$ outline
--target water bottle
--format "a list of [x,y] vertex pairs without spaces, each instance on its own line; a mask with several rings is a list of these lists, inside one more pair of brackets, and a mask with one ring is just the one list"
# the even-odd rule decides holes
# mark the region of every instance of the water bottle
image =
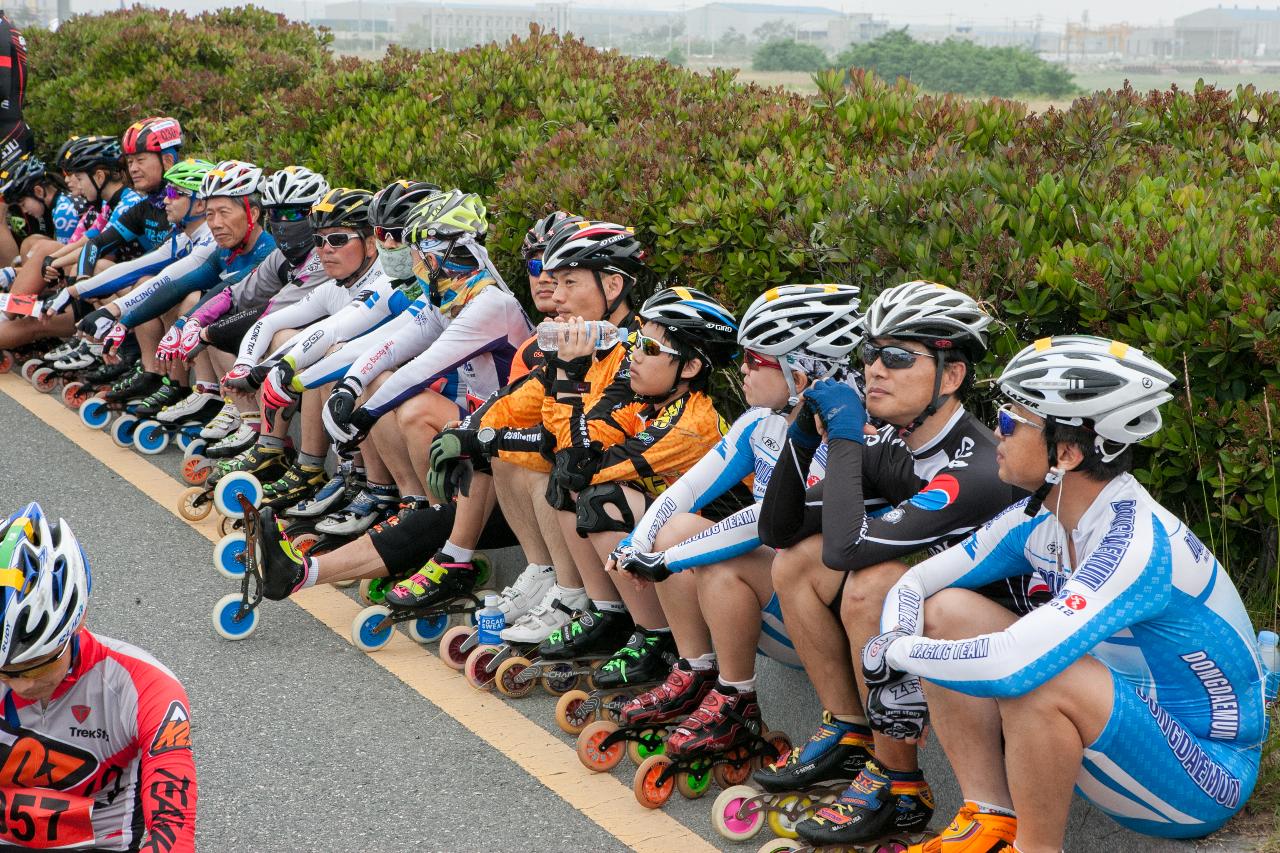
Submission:
[[[552,352],[558,350],[558,345],[564,336],[565,324],[552,321],[544,321],[537,327],[538,343],[539,348],[545,352]],[[614,346],[619,339],[619,331],[614,325],[606,321],[592,321],[586,323],[589,334],[594,337],[596,350],[605,350]]]
[[1258,633],[1258,646],[1264,669],[1265,684],[1264,689],[1265,702],[1268,709],[1274,708],[1277,701],[1277,694],[1280,689],[1280,649],[1278,649],[1278,637],[1276,632],[1264,630]]
[[499,607],[500,596],[496,594],[490,594],[485,597],[485,607],[476,613],[478,632],[478,640],[481,645],[498,645],[502,643],[500,632],[506,628],[505,616]]

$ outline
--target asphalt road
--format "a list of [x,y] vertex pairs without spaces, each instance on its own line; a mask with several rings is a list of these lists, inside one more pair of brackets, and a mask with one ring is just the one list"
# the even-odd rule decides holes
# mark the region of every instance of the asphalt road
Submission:
[[[632,767],[624,760],[613,784],[564,759],[573,741],[554,727],[552,698],[535,694],[475,718],[456,710],[469,703],[496,703],[478,693],[449,701],[453,716],[295,603],[266,603],[258,632],[247,641],[232,644],[213,635],[209,616],[213,601],[239,587],[213,572],[207,535],[179,520],[144,481],[149,469],[129,458],[124,464],[143,472],[124,478],[75,443],[0,392],[0,510],[8,512],[34,498],[71,524],[89,556],[94,582],[88,622],[93,631],[132,642],[152,652],[178,674],[190,694],[200,794],[198,830],[201,851],[494,851],[695,849],[699,839],[663,817],[628,803]],[[819,713],[810,688],[798,675],[762,667],[762,702],[769,725],[806,737]],[[1194,845],[1149,841],[1122,831],[1098,812],[1076,803],[1066,850],[1190,851]],[[714,791],[703,801],[676,799],[663,811],[718,849],[754,851],[769,835],[735,845],[716,837],[708,818]],[[937,824],[944,824],[960,802],[939,750],[925,753],[938,801]],[[476,719],[511,720],[527,726],[523,716],[555,736],[545,742],[511,745],[520,725],[477,726]],[[461,679],[428,660],[429,651],[412,649],[409,660],[428,679]],[[153,461],[175,478],[181,456],[173,449]],[[1207,844],[1213,850],[1250,850],[1228,837]],[[508,577],[520,563],[516,554],[495,555]],[[27,394],[0,376],[0,391]]]

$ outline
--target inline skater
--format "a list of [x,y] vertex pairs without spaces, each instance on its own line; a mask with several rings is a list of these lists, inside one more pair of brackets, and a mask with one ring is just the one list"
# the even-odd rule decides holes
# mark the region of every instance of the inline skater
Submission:
[[[15,206],[19,213],[35,225],[35,230],[25,236],[17,252],[18,257],[25,255],[31,243],[42,237],[61,243],[69,242],[83,210],[82,206],[68,191],[60,175],[50,171],[42,161],[33,154],[22,154],[6,161],[0,168],[0,197],[11,211]],[[6,268],[0,271],[0,290],[7,286],[15,273]]]
[[[1264,673],[1249,617],[1226,570],[1182,522],[1154,500],[1130,473],[1133,445],[1158,432],[1173,375],[1133,346],[1087,335],[1043,338],[1013,356],[997,382],[1008,402],[999,411],[997,459],[1000,479],[1034,494],[1008,508],[958,545],[909,569],[885,598],[881,633],[862,654],[872,725],[901,738],[921,738],[926,718],[919,686],[925,682],[931,720],[954,766],[981,766],[981,797],[1008,812],[1004,834],[1017,833],[1006,849],[1028,853],[1061,850],[1073,787],[1120,824],[1141,834],[1190,839],[1215,831],[1246,802],[1254,786],[1267,727],[1263,698]],[[1049,604],[1022,615],[976,592],[992,581],[1031,572],[1040,577],[1054,594]],[[941,850],[953,837],[994,836],[970,801],[942,837]]]
[[9,805],[0,838],[7,849],[27,848],[194,853],[197,788],[190,733],[190,709],[184,689],[172,673],[149,654],[129,644],[95,634],[83,625],[92,583],[87,558],[66,520],[50,520],[35,502],[0,523],[0,595],[0,705],[3,709],[5,751],[9,759],[0,775],[0,791]]

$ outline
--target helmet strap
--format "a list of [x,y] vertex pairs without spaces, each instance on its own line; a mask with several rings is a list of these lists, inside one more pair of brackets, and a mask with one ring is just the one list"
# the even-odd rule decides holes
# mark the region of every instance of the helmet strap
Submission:
[[942,405],[949,399],[950,395],[941,393],[941,385],[945,373],[946,361],[946,350],[936,350],[936,366],[934,386],[932,400],[922,413],[905,426],[897,429],[898,436],[904,439],[911,434],[939,410]]
[[[1052,488],[1061,482],[1065,473],[1058,465],[1057,446],[1056,441],[1049,443],[1048,454],[1049,470],[1046,475],[1044,481],[1032,496],[1024,510],[1025,514],[1030,517],[1036,516]],[[1046,417],[1045,421],[1046,427],[1050,424],[1052,419]]]

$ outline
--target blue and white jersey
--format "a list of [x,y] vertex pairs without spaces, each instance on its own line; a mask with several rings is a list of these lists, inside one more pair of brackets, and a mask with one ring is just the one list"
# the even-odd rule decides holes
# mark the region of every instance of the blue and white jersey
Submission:
[[[881,630],[900,628],[916,636],[897,639],[885,653],[890,666],[968,695],[995,697],[1021,696],[1039,687],[1086,654],[1092,654],[1197,737],[1253,749],[1264,739],[1263,673],[1253,628],[1236,588],[1219,562],[1181,521],[1159,504],[1128,474],[1109,482],[1070,534],[1077,565],[1071,566],[1064,529],[1047,509],[1027,518],[1024,501],[1014,504],[958,545],[912,568],[887,595]],[[1051,590],[1053,598],[1003,631],[958,641],[920,637],[924,599],[946,587],[974,588],[1033,570]]]

